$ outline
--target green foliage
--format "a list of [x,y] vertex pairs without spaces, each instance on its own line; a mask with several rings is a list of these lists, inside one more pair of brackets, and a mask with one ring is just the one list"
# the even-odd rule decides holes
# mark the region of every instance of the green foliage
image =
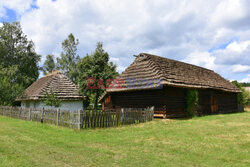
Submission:
[[39,70],[38,63],[40,60],[40,55],[36,55],[34,43],[30,40],[28,40],[27,36],[23,33],[19,22],[14,22],[12,23],[3,23],[3,25],[0,29],[0,65],[4,68],[8,68],[14,66],[18,69],[15,75],[14,74],[11,78],[12,82],[16,83],[26,88],[30,85],[38,78],[39,74]]
[[74,37],[72,33],[70,34],[69,34],[67,39],[65,39],[62,43],[62,48],[63,50],[60,58],[57,58],[57,68],[58,70],[62,70],[65,74],[67,76],[75,83],[79,82],[78,81],[78,75],[77,68],[76,66],[80,59],[79,55],[77,55],[77,47],[79,43],[79,40]]
[[44,63],[44,66],[42,68],[43,74],[45,75],[52,72],[52,71],[56,69],[56,67],[54,59],[54,55],[48,55],[47,54],[46,59]]
[[246,82],[242,82],[244,83],[238,83],[241,84],[242,87],[245,87],[250,86],[250,83]]
[[23,90],[29,86],[38,78],[39,74],[39,70],[38,63],[40,60],[40,56],[36,54],[35,49],[34,43],[30,40],[28,40],[27,36],[23,33],[19,22],[15,22],[11,23],[4,23],[0,28],[0,105],[15,105],[14,99],[19,95],[20,95]]
[[51,87],[50,92],[47,92],[46,90],[45,95],[43,98],[43,102],[44,102],[46,106],[51,106],[51,107],[53,106],[57,108],[61,106],[61,101],[58,97],[58,94],[53,92],[52,88]]
[[195,111],[198,104],[198,99],[199,101],[198,95],[198,91],[196,90],[189,89],[188,91],[187,89],[186,96],[186,113],[188,117],[192,117],[196,115],[197,114],[196,111]]
[[246,105],[249,106],[250,106],[250,92],[246,91],[247,100]]
[[4,68],[0,66],[0,105],[9,106],[15,105],[15,103],[14,101],[16,97],[20,95],[23,91],[24,89],[20,84],[13,82],[12,78],[14,78],[14,74],[15,76],[18,70],[16,66],[12,66],[8,68]]
[[243,87],[242,89],[242,84],[237,82],[236,80],[231,82],[243,92],[239,93],[238,92],[237,98],[238,104],[245,106],[249,104],[250,98],[249,94]]
[[[77,66],[79,73],[79,82],[80,93],[87,97],[86,99],[88,100],[92,99],[94,101],[90,101],[95,104],[95,108],[97,108],[98,100],[98,99],[103,92],[104,92],[105,88],[100,89],[101,88],[95,89],[87,89],[87,78],[89,77],[93,77],[97,80],[93,83],[98,86],[98,81],[100,78],[103,82],[105,87],[106,87],[106,83],[107,79],[115,78],[118,74],[116,71],[116,65],[111,62],[109,62],[109,54],[103,50],[103,44],[100,42],[98,42],[96,47],[95,52],[90,55],[87,54],[84,58],[81,59]],[[86,102],[87,105],[90,102]]]

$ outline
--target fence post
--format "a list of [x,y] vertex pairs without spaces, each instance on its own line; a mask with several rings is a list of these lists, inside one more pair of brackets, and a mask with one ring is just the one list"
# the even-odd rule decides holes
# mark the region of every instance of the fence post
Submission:
[[124,108],[122,108],[121,111],[121,124],[124,124]]
[[59,114],[60,110],[61,109],[57,108],[57,126],[59,126]]
[[119,124],[120,111],[117,109],[115,110],[116,114],[116,126],[120,125]]
[[152,114],[152,120],[154,120],[154,105],[152,108],[152,112],[151,110]]
[[29,107],[29,120],[31,120],[31,109]]
[[6,106],[4,106],[3,115],[4,116],[5,116],[6,110]]
[[43,119],[44,112],[44,108],[42,108],[41,118],[41,122],[42,124],[44,120]]
[[12,117],[12,113],[13,109],[11,105],[10,110],[9,117]]
[[78,130],[82,129],[81,128],[81,110],[78,110]]
[[18,118],[20,119],[22,110],[21,106],[19,109],[19,114]]
[[81,128],[83,128],[83,110],[80,110],[80,118]]
[[28,120],[31,120],[31,109],[29,107],[28,112]]

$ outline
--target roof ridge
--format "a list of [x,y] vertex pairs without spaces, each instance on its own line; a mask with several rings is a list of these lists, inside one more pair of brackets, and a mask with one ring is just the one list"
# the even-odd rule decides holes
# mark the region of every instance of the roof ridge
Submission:
[[[164,76],[162,71],[158,65],[157,63],[150,59],[148,61],[153,64],[154,64],[157,71],[157,73],[161,74],[159,75],[160,79],[160,80],[164,80]],[[153,70],[153,67],[152,69],[153,66],[149,67]]]
[[45,77],[48,76],[59,74],[64,74],[59,70],[53,70],[53,71],[45,75]]
[[156,55],[148,53],[141,53],[138,55],[152,56],[159,58],[165,59],[175,62],[181,63],[195,67],[210,71],[215,72],[213,70],[206,68],[196,65],[181,61],[172,59],[170,58],[163,57]]
[[[128,66],[118,77],[118,78],[122,76],[131,68],[137,63],[142,60],[143,61],[147,61],[147,63],[145,64],[149,65],[148,67],[152,70],[150,71],[154,71],[159,74],[160,74],[162,80],[164,79],[163,74],[160,69],[154,61],[150,60],[140,59],[143,57],[137,56],[136,57],[136,58],[133,62],[133,63]],[[152,67],[156,67],[158,69],[154,70],[156,69]],[[153,64],[153,66],[151,65],[149,64]]]

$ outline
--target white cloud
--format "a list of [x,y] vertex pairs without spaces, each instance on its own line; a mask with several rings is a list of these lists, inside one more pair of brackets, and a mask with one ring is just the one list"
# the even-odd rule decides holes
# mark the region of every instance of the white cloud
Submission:
[[233,65],[236,64],[246,65],[250,66],[250,40],[246,40],[248,41],[235,42],[237,41],[231,43],[224,49],[217,50],[212,53],[212,55],[216,57],[216,63],[223,64]]
[[[66,38],[69,33],[73,33],[80,40],[79,53],[82,56],[94,50],[97,42],[100,41],[104,42],[104,48],[110,54],[111,58],[118,66],[119,71],[124,70],[134,59],[133,55],[142,52],[148,52],[175,59],[184,61],[212,69],[230,78],[234,78],[241,79],[247,72],[246,67],[250,65],[249,55],[250,51],[250,12],[247,8],[250,4],[247,0],[217,0],[213,1],[185,0],[178,1],[156,0],[140,0],[136,1],[132,0],[73,0],[62,0],[54,2],[50,0],[37,0],[36,5],[39,9],[34,9],[24,13],[21,18],[21,24],[25,33],[35,42],[38,53],[44,55],[53,53],[56,55],[60,55],[61,42]],[[225,48],[220,48],[211,52],[208,52],[210,48],[226,43],[234,38],[238,39],[230,44]],[[18,11],[25,11],[26,7],[21,7]],[[241,77],[231,72],[238,73],[242,73]]]
[[115,62],[119,62],[119,58],[111,57],[110,56],[110,61]]
[[229,77],[231,76],[231,79],[234,74],[242,74],[242,75],[250,73],[250,41],[246,41],[238,42],[235,41],[231,43],[224,49],[219,49],[212,52],[211,53],[207,52],[203,52],[195,51],[190,53],[183,61],[200,66],[210,69],[214,70],[214,71],[218,72],[224,76]]
[[250,72],[250,66],[238,65],[234,65],[233,68],[232,72],[233,71],[235,73],[249,72]]
[[215,69],[216,67],[214,63],[214,62],[216,58],[212,56],[211,56],[209,52],[202,52],[196,51],[191,53],[182,61],[186,62],[196,65],[204,67],[210,69]]
[[243,52],[246,50],[247,50],[247,49],[250,45],[250,40],[248,41],[244,41],[240,43],[234,42],[228,45],[226,49],[230,50],[229,51],[242,53]]
[[117,69],[118,72],[121,73],[127,68],[123,66],[118,66]]
[[250,73],[246,78],[242,79],[241,82],[250,82]]
[[237,20],[243,18],[245,15],[246,10],[248,10],[244,5],[242,2],[242,0],[226,0],[220,2],[215,9],[215,10],[211,16],[211,22],[214,24],[218,25],[223,25],[223,23],[224,23]]
[[5,8],[11,9],[15,11],[16,13],[20,15],[24,13],[24,12],[30,8],[31,4],[33,4],[33,1],[31,0],[24,0],[26,1],[20,0],[0,0],[0,17],[7,17],[6,14]]

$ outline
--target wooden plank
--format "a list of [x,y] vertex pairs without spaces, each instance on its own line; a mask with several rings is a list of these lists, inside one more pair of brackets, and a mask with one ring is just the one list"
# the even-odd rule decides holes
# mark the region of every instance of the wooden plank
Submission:
[[81,110],[78,110],[78,130],[82,129],[81,128]]
[[59,122],[60,120],[59,115],[60,109],[58,107],[57,112],[57,114],[56,125],[59,126]]

